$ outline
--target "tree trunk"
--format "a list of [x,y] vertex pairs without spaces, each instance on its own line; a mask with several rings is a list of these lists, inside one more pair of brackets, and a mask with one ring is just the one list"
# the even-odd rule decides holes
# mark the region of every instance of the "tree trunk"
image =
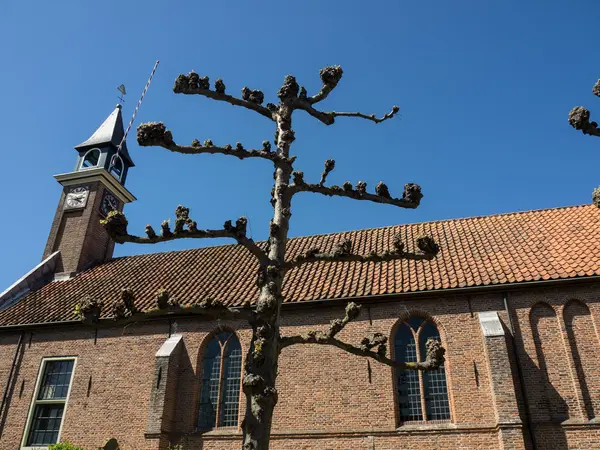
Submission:
[[[136,313],[131,291],[124,291],[122,301],[115,310],[115,318],[132,321],[144,316],[153,316],[174,312],[233,318],[248,317],[253,332],[250,346],[245,359],[242,388],[246,398],[245,417],[241,425],[243,432],[242,450],[268,450],[273,414],[278,398],[276,387],[279,352],[287,346],[297,344],[318,344],[334,346],[355,355],[368,357],[401,370],[432,370],[443,364],[445,351],[439,341],[427,340],[427,361],[407,363],[387,359],[387,338],[379,333],[364,338],[359,347],[337,339],[336,335],[359,314],[360,306],[349,302],[344,318],[333,320],[327,332],[312,332],[306,335],[280,337],[279,322],[285,271],[305,263],[320,261],[356,261],[431,260],[438,254],[439,247],[430,236],[417,237],[418,252],[407,251],[399,235],[394,238],[391,249],[366,255],[352,253],[352,242],[348,239],[338,242],[329,253],[313,248],[289,261],[285,261],[292,196],[299,192],[309,192],[388,204],[405,208],[417,208],[423,195],[419,184],[406,184],[401,198],[393,198],[383,181],[375,187],[375,194],[366,192],[366,183],[360,180],[354,188],[349,181],[341,186],[325,186],[327,174],[334,169],[335,160],[327,159],[319,184],[305,183],[301,171],[293,172],[294,157],[290,158],[290,147],[294,139],[292,116],[294,109],[303,110],[326,125],[332,125],[337,117],[356,117],[379,123],[392,118],[400,111],[398,106],[380,118],[358,112],[320,111],[313,106],[326,98],[339,82],[343,72],[340,66],[328,66],[319,71],[323,87],[316,95],[308,97],[306,89],[299,86],[293,75],[288,75],[278,93],[280,103],[263,105],[264,93],[244,87],[241,100],[225,93],[225,85],[220,79],[215,82],[215,90],[211,90],[208,77],[200,77],[194,72],[179,75],[173,88],[175,93],[199,95],[250,109],[275,122],[277,126],[275,137],[276,152],[272,152],[270,142],[264,141],[262,150],[247,150],[239,143],[217,148],[209,139],[202,144],[195,138],[190,147],[178,145],[164,123],[149,123],[138,126],[137,139],[139,146],[160,146],[171,151],[186,154],[222,154],[244,158],[261,158],[273,162],[275,169],[271,203],[274,209],[266,251],[246,235],[246,217],[240,217],[234,226],[231,221],[225,222],[223,229],[201,230],[189,216],[189,209],[180,205],[176,210],[175,230],[171,231],[167,221],[163,222],[160,237],[148,224],[145,237],[130,235],[127,230],[127,220],[120,211],[112,211],[102,222],[109,235],[117,242],[154,243],[183,238],[204,238],[227,237],[234,239],[258,259],[260,268],[257,275],[258,299],[253,308],[246,309],[230,308],[207,297],[199,303],[184,307],[170,301],[165,290],[159,290],[157,298],[158,309]],[[576,108],[569,119],[577,128],[589,118],[589,111]],[[600,81],[593,92],[600,96]],[[84,307],[89,301],[77,305]]]
[[[250,347],[246,359],[242,384],[246,400],[245,418],[242,423],[243,435],[242,450],[267,450],[269,446],[272,418],[278,395],[275,387],[278,367],[279,345],[279,318],[282,299],[282,284],[283,280],[286,244],[290,218],[291,196],[288,190],[292,170],[290,164],[278,162],[275,166],[273,196],[274,216],[270,224],[269,243],[269,261],[267,267],[261,266],[258,278],[260,292],[252,325],[253,333]],[[276,135],[277,151],[287,158],[294,133],[291,129],[291,117],[292,107],[282,98],[277,117],[277,130]]]

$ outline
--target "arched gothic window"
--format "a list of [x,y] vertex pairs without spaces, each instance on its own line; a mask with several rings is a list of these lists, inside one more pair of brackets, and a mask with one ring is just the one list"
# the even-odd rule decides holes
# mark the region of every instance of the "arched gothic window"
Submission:
[[114,165],[110,168],[110,173],[114,176],[120,181],[122,176],[123,170],[123,162],[120,156],[118,155],[114,155],[113,157],[113,161],[112,161]]
[[[399,419],[401,423],[420,421],[445,421],[450,419],[450,412],[446,379],[445,368],[442,366],[436,370],[425,372],[408,370],[396,371],[397,400],[399,411]],[[411,362],[424,361],[426,357],[426,343],[429,338],[440,338],[439,332],[434,324],[419,317],[412,317],[407,322],[400,324],[395,334],[394,347],[394,356],[397,361]]]
[[82,169],[89,168],[97,166],[99,161],[100,155],[100,150],[96,148],[89,150],[85,155],[82,162],[81,167]]
[[238,416],[240,389],[241,359],[241,346],[235,334],[228,332],[220,332],[209,343],[204,354],[202,369],[202,376],[198,425],[198,429],[208,429],[227,426],[236,426],[238,422]]

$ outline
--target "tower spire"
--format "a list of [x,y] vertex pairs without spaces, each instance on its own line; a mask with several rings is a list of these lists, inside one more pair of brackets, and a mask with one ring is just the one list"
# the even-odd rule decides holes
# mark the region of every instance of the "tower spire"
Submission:
[[75,149],[79,151],[86,150],[95,147],[102,148],[110,145],[116,149],[122,143],[120,154],[128,161],[130,166],[135,166],[128,152],[126,141],[123,141],[125,133],[122,116],[122,105],[118,104],[113,111],[90,137],[85,141],[76,146]]

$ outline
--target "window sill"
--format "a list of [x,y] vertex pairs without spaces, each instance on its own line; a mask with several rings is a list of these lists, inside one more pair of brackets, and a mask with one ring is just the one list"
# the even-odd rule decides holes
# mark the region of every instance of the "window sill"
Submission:
[[438,421],[434,422],[409,422],[402,424],[396,428],[396,431],[405,431],[428,430],[437,430],[452,429],[456,428],[456,425],[450,421]]
[[236,426],[229,426],[225,427],[220,427],[211,429],[199,430],[196,431],[196,434],[204,436],[222,436],[241,435],[242,433],[241,429]]

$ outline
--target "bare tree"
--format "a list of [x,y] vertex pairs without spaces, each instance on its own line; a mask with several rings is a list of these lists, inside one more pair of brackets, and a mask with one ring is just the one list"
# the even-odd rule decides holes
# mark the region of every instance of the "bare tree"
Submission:
[[[279,355],[283,348],[297,344],[313,344],[334,346],[352,354],[369,358],[400,370],[433,370],[443,363],[445,351],[437,339],[427,342],[427,359],[422,363],[408,363],[395,361],[387,357],[387,337],[379,333],[366,337],[357,346],[338,339],[339,332],[360,314],[360,305],[348,303],[344,318],[333,320],[327,330],[310,332],[306,335],[280,336],[280,312],[283,299],[282,288],[285,273],[292,268],[319,261],[334,262],[338,261],[381,262],[400,259],[431,260],[440,250],[431,237],[418,237],[415,251],[409,251],[397,236],[392,248],[382,253],[358,254],[353,251],[353,243],[348,240],[339,241],[329,253],[315,248],[292,259],[285,259],[292,199],[295,195],[305,192],[363,200],[407,208],[417,208],[422,197],[421,188],[415,184],[406,184],[401,198],[392,197],[386,185],[380,181],[373,193],[368,193],[365,182],[359,181],[354,187],[349,181],[340,186],[326,186],[327,175],[334,169],[335,160],[327,159],[319,183],[307,183],[302,172],[294,170],[295,157],[289,154],[295,136],[292,126],[292,114],[298,110],[304,111],[326,125],[333,125],[337,117],[353,117],[379,123],[395,117],[399,110],[397,106],[381,117],[354,112],[321,111],[316,105],[326,99],[342,78],[342,67],[330,66],[319,71],[323,86],[317,94],[308,97],[306,89],[298,84],[294,76],[288,75],[277,94],[280,102],[263,105],[263,92],[243,87],[240,99],[227,94],[222,80],[218,79],[211,90],[208,77],[201,77],[194,72],[177,77],[173,90],[177,94],[197,95],[243,107],[261,115],[276,124],[274,150],[269,141],[263,141],[260,149],[245,149],[240,143],[220,147],[207,140],[202,144],[196,139],[188,146],[178,145],[162,123],[149,123],[138,126],[137,139],[140,146],[159,146],[182,154],[217,154],[230,155],[241,159],[258,158],[269,161],[275,168],[271,198],[274,214],[270,224],[268,241],[256,244],[246,233],[247,218],[241,217],[234,223],[226,221],[222,229],[210,230],[199,229],[189,215],[189,209],[182,206],[177,207],[173,231],[167,221],[163,222],[159,235],[148,224],[145,237],[130,235],[127,230],[127,220],[121,212],[113,210],[103,222],[107,231],[116,242],[153,243],[185,238],[232,238],[256,257],[258,296],[256,302],[243,308],[228,308],[210,298],[188,307],[181,306],[162,289],[157,295],[157,308],[141,314],[135,310],[132,291],[124,290],[121,300],[112,305],[114,317],[123,321],[134,320],[151,315],[160,315],[175,311],[221,318],[246,318],[253,330],[250,349],[246,355],[242,385],[246,400],[245,418],[242,423],[244,450],[268,450],[273,413],[278,397],[276,382]],[[98,305],[87,299],[78,312],[85,321],[89,311],[95,312],[91,320],[97,320]]]
[[[594,121],[590,121],[590,111],[584,107],[580,106],[576,106],[570,111],[568,120],[570,125],[577,130],[581,130],[583,134],[600,137],[600,128],[598,128],[598,123]],[[592,196],[593,202],[596,206],[600,207],[600,187],[595,189]],[[592,88],[592,93],[600,98],[600,78]]]

